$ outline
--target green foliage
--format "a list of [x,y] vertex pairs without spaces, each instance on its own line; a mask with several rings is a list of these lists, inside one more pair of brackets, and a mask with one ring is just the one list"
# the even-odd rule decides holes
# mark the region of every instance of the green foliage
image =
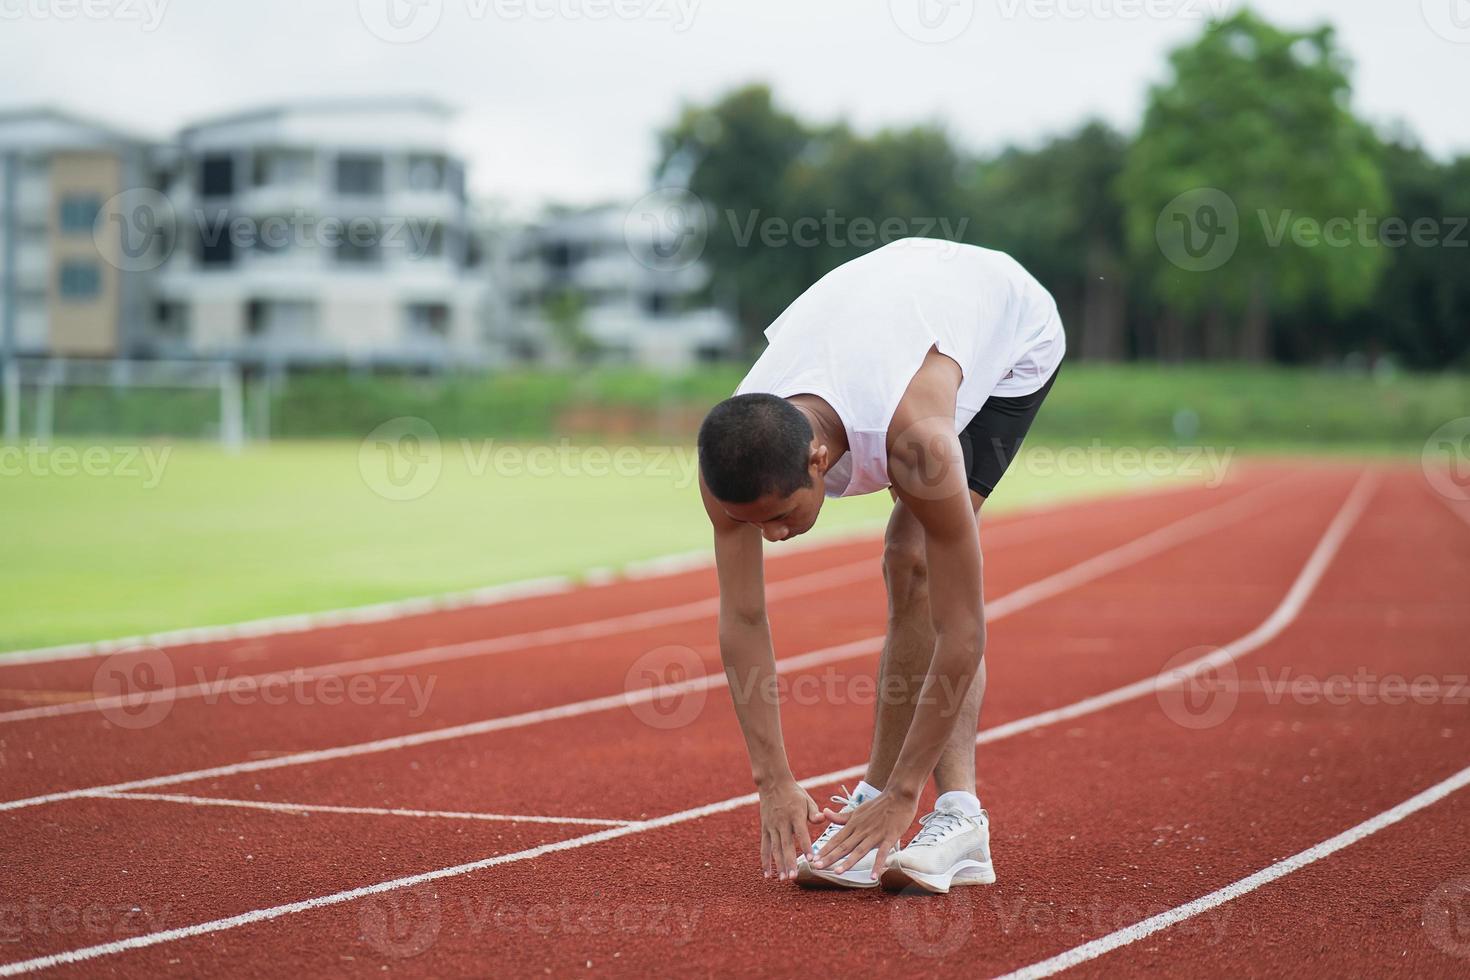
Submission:
[[682,181],[708,208],[709,234],[705,255],[715,272],[715,293],[732,297],[748,347],[759,347],[761,332],[801,291],[832,268],[879,245],[913,235],[960,238],[970,222],[958,179],[963,158],[942,129],[924,126],[860,136],[844,125],[810,127],[775,105],[766,86],[752,86],[735,91],[708,108],[688,107],[660,139],[659,181]]
[[[1348,63],[1329,26],[1308,32],[1283,31],[1246,11],[1208,27],[1199,42],[1172,53],[1172,79],[1152,91],[1141,131],[1132,146],[1119,184],[1126,207],[1128,239],[1134,261],[1149,269],[1151,290],[1179,312],[1193,315],[1222,311],[1245,319],[1235,352],[1255,359],[1267,354],[1264,318],[1272,311],[1295,310],[1319,295],[1335,313],[1345,312],[1367,301],[1388,259],[1383,250],[1350,237],[1344,246],[1294,244],[1288,230],[1299,218],[1319,223],[1386,211],[1388,200],[1376,137],[1349,110]],[[1239,241],[1233,256],[1220,268],[1207,271],[1181,270],[1162,254],[1155,234],[1160,215],[1175,197],[1203,188],[1223,190],[1238,211]]]
[[[1172,54],[1170,77],[1151,91],[1143,126],[1134,138],[1095,121],[1030,148],[1008,148],[984,157],[966,153],[938,127],[921,126],[862,135],[840,122],[813,125],[782,109],[763,85],[740,89],[708,106],[689,106],[660,137],[660,181],[685,185],[704,200],[712,219],[706,258],[714,270],[716,299],[737,308],[749,351],[761,347],[760,333],[794,297],[832,267],[898,235],[860,241],[850,228],[803,245],[762,235],[766,221],[790,231],[797,221],[862,221],[999,248],[1013,254],[1053,292],[1064,317],[1073,359],[1262,360],[1309,363],[1388,354],[1414,367],[1470,366],[1470,277],[1465,274],[1470,232],[1457,223],[1470,215],[1470,157],[1441,165],[1401,136],[1384,142],[1351,112],[1350,63],[1330,28],[1284,31],[1247,11],[1207,27],[1199,38]],[[1232,201],[1240,236],[1230,260],[1211,271],[1192,271],[1171,263],[1157,237],[1161,214],[1179,194],[1216,187]],[[1441,240],[1431,245],[1384,242],[1395,222],[1408,227],[1428,219]],[[1321,228],[1337,243],[1307,244]],[[946,220],[925,230],[915,218]]]

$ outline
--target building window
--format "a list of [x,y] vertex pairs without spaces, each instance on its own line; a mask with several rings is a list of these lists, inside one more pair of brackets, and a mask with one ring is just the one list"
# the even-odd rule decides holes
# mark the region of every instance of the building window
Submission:
[[273,186],[284,187],[299,187],[309,185],[313,177],[313,157],[309,151],[286,150],[262,150],[255,154],[253,162],[253,185],[259,187]]
[[224,154],[208,154],[201,158],[198,173],[198,195],[205,198],[231,196],[234,192],[234,160],[232,155]]
[[96,299],[101,293],[101,270],[96,262],[68,260],[61,263],[59,270],[59,293],[62,298],[79,301]]
[[441,339],[447,336],[449,323],[449,309],[446,303],[411,303],[406,308],[408,334],[413,338],[419,339],[430,338]]
[[333,249],[336,262],[343,265],[360,267],[380,265],[382,255],[381,248],[382,230],[373,223],[368,222],[364,219],[355,219],[347,224],[345,231],[340,240]]
[[427,192],[444,190],[446,183],[446,158],[439,155],[412,154],[408,159],[408,186],[410,190]]
[[316,305],[309,301],[279,301],[251,300],[247,306],[246,333],[252,337],[285,340],[298,339],[311,336],[316,330]]
[[61,231],[65,233],[91,233],[98,214],[103,206],[100,196],[89,194],[64,195],[59,204],[59,218]]
[[381,195],[383,191],[383,162],[381,157],[342,155],[336,160],[336,181],[337,193],[345,195]]
[[164,301],[157,303],[155,311],[156,332],[159,339],[167,341],[185,341],[188,336],[188,307],[185,303],[174,301]]
[[201,267],[216,268],[230,267],[234,261],[234,245],[227,228],[227,223],[223,218],[218,227],[207,230],[201,228],[196,240],[196,258]]

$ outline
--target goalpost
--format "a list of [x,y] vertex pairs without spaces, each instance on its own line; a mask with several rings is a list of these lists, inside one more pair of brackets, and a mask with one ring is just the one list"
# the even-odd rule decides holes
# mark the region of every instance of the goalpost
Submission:
[[[238,451],[245,443],[244,389],[240,367],[232,362],[210,361],[75,360],[64,358],[11,358],[3,367],[4,438],[12,444],[27,436],[48,444],[56,434],[58,398],[97,399],[99,393],[115,400],[135,392],[172,391],[218,392],[218,397],[209,399],[206,417],[191,419],[192,431],[164,431],[151,434],[186,435],[213,434],[227,451]],[[96,411],[106,413],[114,401],[96,405]],[[85,436],[99,433],[78,431],[65,434]]]

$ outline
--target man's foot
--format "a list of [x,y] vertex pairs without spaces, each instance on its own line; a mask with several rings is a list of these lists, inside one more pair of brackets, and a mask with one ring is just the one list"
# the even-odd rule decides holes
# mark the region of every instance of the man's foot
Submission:
[[[796,881],[800,886],[808,888],[872,888],[879,884],[873,873],[877,852],[875,848],[866,854],[856,865],[841,874],[829,869],[824,870],[813,867],[805,856],[798,856]],[[844,785],[841,795],[832,795],[831,800],[842,805],[841,814],[848,814],[869,798],[861,789],[855,794],[850,794]],[[842,828],[841,824],[831,823],[813,843],[813,853],[820,853],[820,848]]]
[[938,809],[921,818],[922,829],[909,845],[890,856],[881,878],[883,887],[890,891],[900,891],[912,885],[933,893],[946,894],[952,885],[993,884],[996,879],[990,854],[988,813],[980,809],[978,818],[950,805],[940,805]]

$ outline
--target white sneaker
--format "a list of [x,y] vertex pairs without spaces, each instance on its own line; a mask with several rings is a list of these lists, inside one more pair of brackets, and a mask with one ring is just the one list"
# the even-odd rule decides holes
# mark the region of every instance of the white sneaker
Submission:
[[[877,852],[874,848],[846,872],[839,874],[829,869],[818,869],[812,866],[805,856],[798,856],[796,881],[800,886],[808,888],[873,888],[880,883],[872,876]],[[834,795],[829,799],[843,806],[839,813],[846,814],[850,813],[868,798],[859,795],[854,796],[843,786],[841,795]],[[813,853],[820,853],[820,848],[841,830],[842,824],[830,823],[813,843]]]
[[958,809],[942,808],[921,817],[922,830],[908,845],[890,856],[881,878],[885,890],[900,891],[912,884],[937,894],[947,893],[952,885],[993,884],[996,879],[990,853],[988,814],[983,810],[978,818],[968,816]]

